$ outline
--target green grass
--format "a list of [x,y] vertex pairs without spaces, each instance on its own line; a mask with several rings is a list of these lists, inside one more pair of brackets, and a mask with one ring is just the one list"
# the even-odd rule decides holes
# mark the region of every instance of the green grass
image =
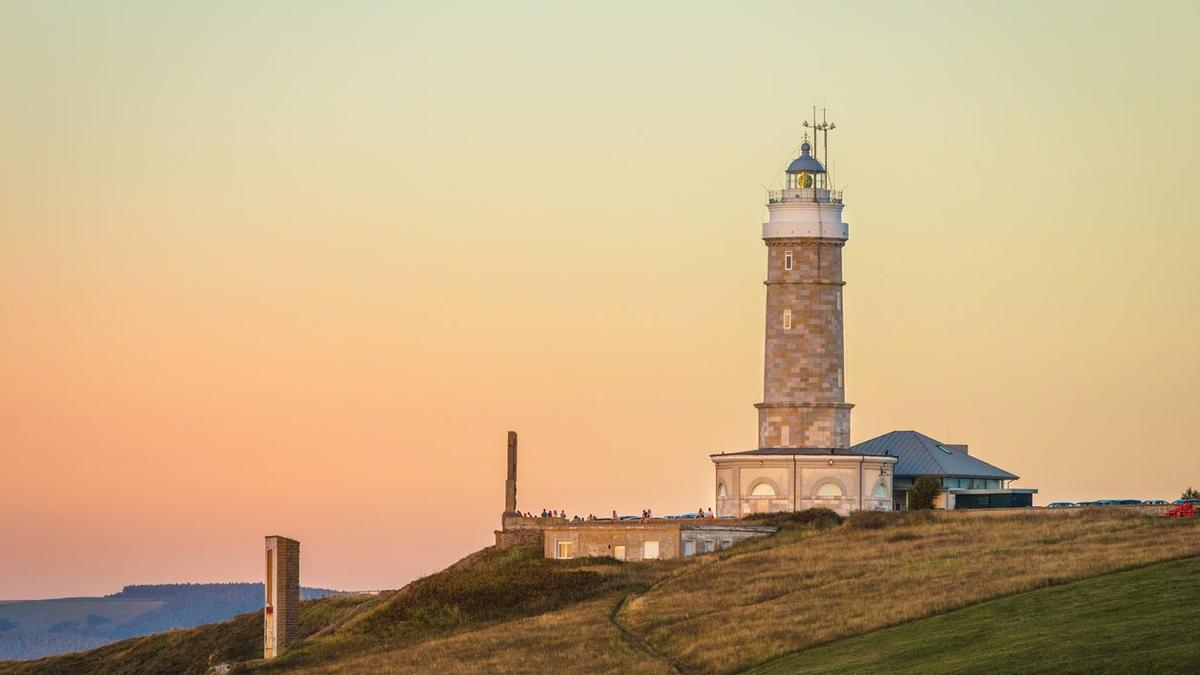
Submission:
[[811,648],[768,663],[750,672],[760,674],[789,673],[918,673],[972,672],[1119,673],[1200,672],[1200,558],[1190,558],[1102,576],[998,599],[930,618]]

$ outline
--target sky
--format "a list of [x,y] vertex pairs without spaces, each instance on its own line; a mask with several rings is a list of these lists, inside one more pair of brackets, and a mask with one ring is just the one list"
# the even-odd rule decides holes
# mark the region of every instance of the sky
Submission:
[[763,356],[763,198],[799,145],[813,104],[828,108],[832,178],[844,192],[851,237],[844,251],[847,384],[854,443],[894,429],[917,429],[1018,474],[1040,504],[1059,499],[1171,498],[1200,481],[1200,222],[1200,192],[1191,182],[1200,145],[1200,6],[1193,2],[344,2],[27,2],[0,3],[0,599],[108,594],[129,583],[259,580],[264,534],[301,539],[305,585],[351,589],[395,588],[490,543],[503,507],[506,431],[520,432],[519,508],[592,513],[682,512],[713,504],[711,453],[754,448]]

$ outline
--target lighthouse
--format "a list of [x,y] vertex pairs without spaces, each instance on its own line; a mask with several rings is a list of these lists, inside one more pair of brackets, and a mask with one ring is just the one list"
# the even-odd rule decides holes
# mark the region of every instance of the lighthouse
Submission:
[[[758,447],[754,450],[713,454],[717,511],[720,515],[738,517],[753,513],[794,511],[823,506],[844,515],[854,510],[890,510],[892,506],[892,479],[896,458],[885,453],[865,453],[850,447],[850,414],[853,406],[845,401],[845,380],[842,251],[849,237],[849,225],[844,221],[842,193],[835,190],[826,167],[806,138],[786,169],[782,186],[768,192],[762,235],[767,253],[763,397],[756,405],[758,422]],[[812,129],[825,135],[834,126],[814,119]]]
[[826,167],[812,154],[807,140],[801,145],[800,154],[787,166],[784,188],[768,193],[768,216],[761,233],[767,252],[765,349],[763,399],[758,408],[759,448],[848,448],[850,443],[850,411],[853,406],[845,402],[842,250],[848,238],[848,224],[842,220],[842,196],[831,187]]

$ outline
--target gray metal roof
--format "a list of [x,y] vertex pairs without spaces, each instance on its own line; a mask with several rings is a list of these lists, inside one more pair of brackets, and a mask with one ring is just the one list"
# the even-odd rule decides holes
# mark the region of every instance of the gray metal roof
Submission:
[[893,473],[898,477],[916,477],[926,475],[936,476],[1014,480],[1019,477],[974,457],[954,447],[915,431],[893,431],[853,446],[849,449],[851,453],[867,455],[872,454],[897,456],[898,460]]
[[792,161],[785,172],[792,174],[803,172],[812,173],[824,173],[825,169],[817,159],[809,154],[811,146],[806,142],[801,145],[801,156]]

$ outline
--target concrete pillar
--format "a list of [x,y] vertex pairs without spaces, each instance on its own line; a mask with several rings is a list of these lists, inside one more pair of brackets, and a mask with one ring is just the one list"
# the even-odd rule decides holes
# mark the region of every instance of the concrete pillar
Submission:
[[264,622],[264,659],[274,658],[288,646],[299,639],[300,584],[299,579],[299,541],[281,536],[266,536],[266,564]]
[[517,511],[516,490],[517,466],[517,433],[514,431],[509,431],[507,437],[507,477],[505,485],[505,514],[515,514]]

